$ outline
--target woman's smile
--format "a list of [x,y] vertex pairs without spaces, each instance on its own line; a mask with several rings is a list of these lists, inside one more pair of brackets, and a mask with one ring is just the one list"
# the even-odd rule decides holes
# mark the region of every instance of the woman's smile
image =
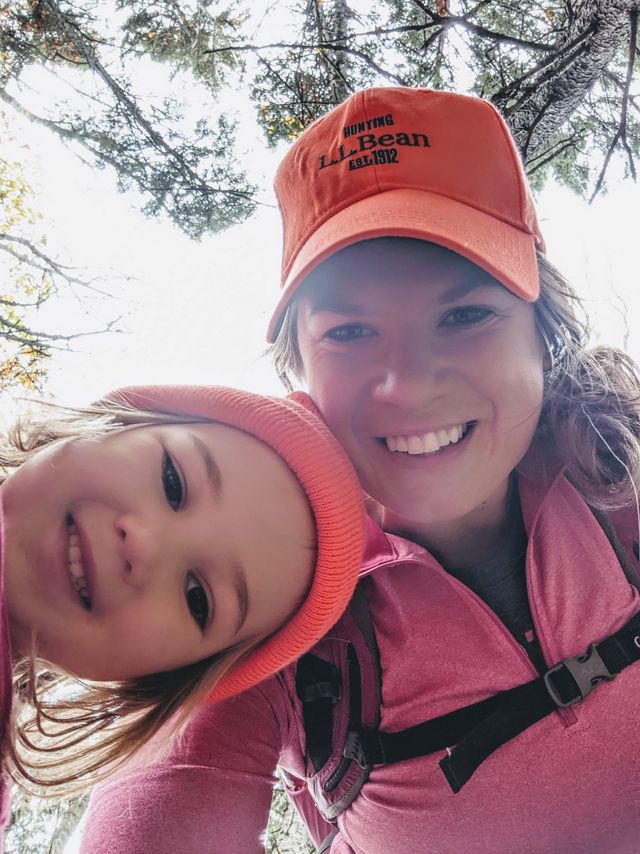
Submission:
[[412,456],[436,454],[449,446],[459,444],[467,433],[470,427],[470,423],[462,423],[451,427],[394,435],[388,435],[379,439],[391,453],[404,453]]

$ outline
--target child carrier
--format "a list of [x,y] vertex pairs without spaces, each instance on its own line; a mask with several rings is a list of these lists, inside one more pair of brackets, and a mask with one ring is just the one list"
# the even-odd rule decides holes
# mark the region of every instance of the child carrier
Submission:
[[[296,691],[301,703],[308,758],[314,773],[305,782],[321,815],[332,823],[354,801],[374,766],[399,762],[447,750],[439,765],[452,791],[457,793],[495,750],[556,710],[582,701],[600,682],[611,680],[626,667],[640,660],[640,612],[614,634],[590,646],[580,655],[560,661],[536,679],[396,733],[380,732],[381,674],[379,654],[365,591],[370,579],[361,580],[343,619],[353,642],[338,644],[331,640],[322,641],[298,661],[296,672]],[[608,516],[592,511],[608,538],[629,582],[640,589],[640,572],[629,551],[638,559],[637,541],[627,551]],[[328,850],[333,833],[318,851]]]

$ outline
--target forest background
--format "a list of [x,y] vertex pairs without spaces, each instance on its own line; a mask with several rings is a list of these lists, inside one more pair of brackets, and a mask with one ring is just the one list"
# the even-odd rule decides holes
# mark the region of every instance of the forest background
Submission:
[[[404,85],[454,89],[488,98],[502,111],[515,136],[536,194],[550,256],[578,287],[594,325],[593,339],[618,344],[640,359],[637,253],[640,192],[635,182],[640,144],[638,0],[561,0],[521,3],[510,0],[262,0],[250,3],[209,0],[0,0],[0,390],[3,416],[14,412],[14,397],[38,392],[66,403],[85,403],[114,386],[136,382],[216,382],[278,394],[278,383],[262,354],[266,319],[276,296],[281,238],[271,183],[278,158],[304,127],[361,86]],[[83,809],[82,798],[53,808],[17,797],[7,852],[71,852],[78,843],[69,840]],[[274,852],[308,850],[278,794],[267,849]]]

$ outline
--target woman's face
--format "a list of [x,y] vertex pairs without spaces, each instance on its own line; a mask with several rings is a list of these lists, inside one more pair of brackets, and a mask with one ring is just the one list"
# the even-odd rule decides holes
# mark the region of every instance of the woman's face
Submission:
[[128,678],[168,670],[198,661],[247,639],[264,637],[285,622],[309,585],[314,563],[314,524],[304,493],[288,466],[267,446],[242,431],[218,423],[133,427],[113,432],[100,439],[71,439],[40,451],[10,476],[1,489],[5,515],[5,570],[12,639],[16,650],[28,654],[32,632],[36,632],[38,653],[83,677],[103,680]]
[[535,323],[533,307],[513,295],[482,270],[460,256],[432,244],[398,239],[368,241],[346,248],[320,265],[308,278],[299,292],[297,331],[305,378],[311,395],[358,470],[363,488],[406,528],[463,519],[504,506],[509,475],[526,452],[533,436],[542,404],[543,376],[543,348]]

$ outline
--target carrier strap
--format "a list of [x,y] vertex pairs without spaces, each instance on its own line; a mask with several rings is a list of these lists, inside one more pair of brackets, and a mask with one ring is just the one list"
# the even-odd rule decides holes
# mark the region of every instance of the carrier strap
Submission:
[[306,736],[307,750],[315,773],[325,764],[331,753],[333,723],[332,718],[333,708],[342,695],[342,684],[338,667],[311,653],[306,653],[298,662],[296,673],[296,688],[298,696],[302,702],[303,723]]
[[345,754],[367,765],[392,763],[419,757],[445,749],[448,755],[440,761],[440,766],[453,791],[458,792],[482,763],[498,748],[552,712],[583,700],[600,681],[613,679],[624,668],[640,659],[640,614],[636,614],[622,629],[597,644],[592,644],[584,654],[561,661],[540,677],[522,685],[396,733],[369,731],[354,734],[345,748]]
[[[333,709],[343,695],[343,686],[339,668],[309,651],[299,659],[296,670],[296,692],[301,702],[307,753],[315,773],[324,766],[331,755],[333,747]],[[369,578],[364,578],[356,587],[349,607],[365,642],[373,665],[375,676],[375,728],[379,727],[381,695],[381,676],[379,652],[365,591],[369,584]],[[349,711],[347,741],[351,738],[352,732],[360,733],[362,726],[362,675],[359,659],[353,644],[348,644],[347,651]],[[326,792],[336,788],[349,768],[351,758],[345,749],[342,761],[324,785]]]

